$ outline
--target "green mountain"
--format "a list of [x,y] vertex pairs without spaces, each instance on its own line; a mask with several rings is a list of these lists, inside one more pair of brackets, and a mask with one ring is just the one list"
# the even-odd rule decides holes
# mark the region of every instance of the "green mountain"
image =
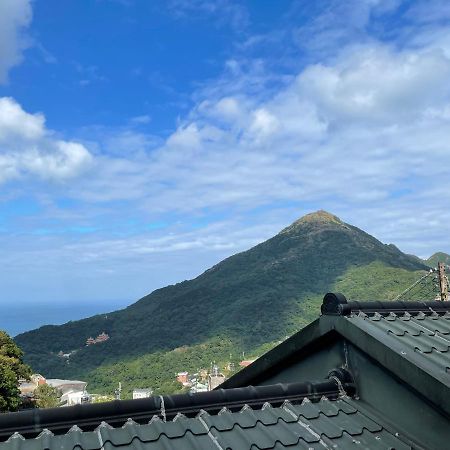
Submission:
[[450,255],[447,254],[442,252],[438,252],[430,256],[426,261],[426,263],[431,267],[436,268],[438,264],[438,262],[442,262],[447,265],[450,265]]
[[[111,390],[113,383],[120,380],[136,387],[150,386],[162,390],[173,390],[177,387],[173,382],[174,372],[185,369],[192,370],[207,366],[212,360],[223,362],[230,358],[238,360],[244,351],[248,355],[256,355],[273,343],[295,332],[317,317],[323,294],[331,290],[337,290],[354,299],[387,299],[392,298],[418,279],[427,266],[415,257],[403,253],[393,245],[386,245],[359,229],[324,211],[319,211],[301,218],[272,238],[246,251],[228,258],[209,269],[195,279],[156,290],[125,309],[105,315],[100,315],[58,326],[46,326],[17,336],[16,341],[25,352],[25,359],[33,368],[49,377],[74,377],[86,379],[90,384],[90,389]],[[104,330],[111,338],[102,344],[86,346],[86,338],[95,337]],[[72,351],[69,360],[56,355],[61,349],[64,353]]]

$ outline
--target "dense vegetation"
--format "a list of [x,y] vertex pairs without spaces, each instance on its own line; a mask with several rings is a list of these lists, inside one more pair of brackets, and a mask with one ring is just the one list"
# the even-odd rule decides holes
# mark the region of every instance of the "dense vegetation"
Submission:
[[20,394],[18,387],[18,383],[19,379],[28,379],[31,374],[31,368],[22,362],[23,352],[5,332],[0,331],[0,411],[13,411],[17,410],[21,403]]
[[50,408],[59,406],[60,402],[61,393],[58,389],[47,384],[39,385],[34,392],[34,396],[36,401],[36,406],[39,408]]
[[[336,289],[355,299],[391,299],[418,278],[427,265],[417,258],[403,253],[393,245],[385,245],[366,233],[341,221],[336,217],[322,211],[304,217],[265,242],[245,252],[232,256],[213,267],[195,279],[157,290],[125,309],[106,315],[101,315],[59,326],[48,326],[20,335],[16,339],[26,352],[26,359],[36,371],[42,372],[48,377],[70,377],[87,379],[90,390],[111,392],[115,383],[121,380],[124,386],[151,387],[158,391],[174,391],[180,387],[173,381],[175,372],[206,367],[214,360],[224,365],[230,358],[238,360],[243,351],[247,354],[262,352],[262,345],[269,346],[295,332],[318,316],[319,306],[324,293]],[[95,336],[105,330],[111,337],[107,342],[86,347],[85,342],[88,336]],[[68,361],[56,355],[61,350],[65,352],[76,350]]]
[[447,254],[442,252],[438,252],[434,254],[429,258],[426,261],[429,266],[434,268],[438,266],[438,262],[442,262],[447,265],[450,265],[450,255]]

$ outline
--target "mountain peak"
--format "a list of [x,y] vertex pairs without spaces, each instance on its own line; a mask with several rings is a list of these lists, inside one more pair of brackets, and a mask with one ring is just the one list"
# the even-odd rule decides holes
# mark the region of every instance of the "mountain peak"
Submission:
[[438,263],[441,262],[448,265],[450,264],[450,255],[446,253],[442,252],[438,252],[430,256],[426,261],[426,263],[431,267],[437,267]]
[[324,210],[318,210],[318,211],[311,213],[305,215],[294,222],[289,226],[280,232],[283,233],[291,231],[296,229],[296,228],[305,224],[321,225],[332,224],[341,225],[345,224],[336,216]]
[[296,222],[300,222],[304,223],[309,222],[322,222],[320,223],[332,222],[342,224],[343,222],[336,216],[324,210],[318,210],[318,211],[311,213],[307,214],[296,221]]

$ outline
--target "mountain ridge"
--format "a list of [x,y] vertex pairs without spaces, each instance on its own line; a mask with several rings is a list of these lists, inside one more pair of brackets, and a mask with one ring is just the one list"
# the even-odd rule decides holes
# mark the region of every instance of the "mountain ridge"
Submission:
[[442,252],[436,252],[427,259],[426,262],[429,265],[434,268],[436,268],[438,262],[442,262],[447,265],[450,265],[450,255],[446,253]]
[[[429,268],[415,257],[404,254],[396,246],[383,244],[372,236],[325,211],[318,211],[301,218],[271,238],[246,251],[230,256],[193,279],[153,291],[125,309],[58,326],[48,326],[16,336],[16,341],[25,351],[26,359],[34,369],[55,377],[90,376],[100,367],[118,364],[148,355],[170,352],[184,346],[200,346],[207,342],[213,342],[220,347],[220,342],[231,342],[230,347],[248,352],[293,333],[316,317],[323,294],[339,285],[347,286],[345,294],[351,298],[354,292],[373,296],[386,295],[382,285],[372,292],[369,287],[375,283],[367,273],[377,273],[379,277],[387,277],[390,291],[403,290],[417,278],[417,272]],[[105,330],[111,337],[103,344],[85,347],[85,340],[90,336],[95,336]],[[61,350],[65,352],[77,350],[70,358],[69,364],[56,355]],[[365,288],[349,281],[349,273],[358,280],[364,278]]]

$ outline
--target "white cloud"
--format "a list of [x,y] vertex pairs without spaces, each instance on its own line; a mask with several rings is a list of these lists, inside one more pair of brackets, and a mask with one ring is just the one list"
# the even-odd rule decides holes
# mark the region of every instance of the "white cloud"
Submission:
[[81,144],[55,138],[54,133],[45,128],[45,117],[41,113],[33,114],[27,113],[20,105],[11,98],[0,98],[0,183],[16,178],[27,176],[36,176],[43,179],[62,180],[73,177],[79,174],[91,163],[92,157],[88,150]]
[[[61,235],[51,251],[46,252],[48,240],[36,244],[36,253],[19,252],[17,265],[22,271],[26,260],[39,261],[41,253],[56,266],[67,259],[71,264],[86,267],[85,273],[101,270],[130,275],[130,264],[139,274],[147,289],[193,275],[209,264],[268,237],[308,210],[322,208],[329,210],[387,242],[393,242],[403,250],[425,256],[447,244],[450,219],[444,205],[450,202],[450,191],[444,187],[450,165],[450,61],[445,30],[435,28],[431,37],[418,36],[413,45],[389,45],[364,38],[364,44],[344,46],[337,52],[335,42],[333,57],[311,62],[293,74],[274,76],[261,61],[230,60],[223,76],[195,93],[196,105],[163,143],[134,126],[147,122],[146,118],[138,119],[119,129],[90,130],[99,140],[94,144],[96,158],[91,157],[83,145],[68,142],[62,148],[53,133],[46,129],[43,114],[28,114],[10,99],[0,103],[11,112],[0,116],[0,134],[10,147],[0,147],[0,176],[4,179],[27,175],[63,179],[74,173],[81,176],[66,185],[66,195],[83,205],[70,210],[71,216],[57,215],[63,223],[86,220],[88,224],[102,223],[107,230],[71,243]],[[159,219],[167,216],[173,227],[156,235],[139,231],[131,236],[114,236],[110,230],[119,219],[131,217]],[[386,2],[366,2],[362,11],[353,17],[358,32],[363,33],[372,14],[381,14],[393,6]],[[186,231],[192,218],[204,214],[215,226],[201,224],[196,231]],[[125,285],[125,276],[114,280],[111,286]],[[243,216],[242,220],[221,220],[221,216]],[[43,187],[47,196],[52,198],[52,188]],[[92,169],[83,174],[83,169],[90,161]],[[157,274],[147,284],[148,273]],[[257,227],[250,226],[252,219],[259,222]],[[178,220],[179,229],[172,224]]]
[[258,108],[253,112],[252,116],[252,120],[249,128],[249,132],[255,135],[257,142],[266,138],[276,132],[279,127],[279,123],[278,119],[265,108]]
[[192,148],[199,147],[201,142],[201,138],[199,130],[195,123],[192,123],[186,126],[178,128],[178,130],[170,136],[167,142],[168,146],[174,146],[182,148]]
[[450,89],[450,60],[440,49],[433,49],[417,52],[396,52],[384,47],[374,46],[364,46],[352,49],[349,55],[338,61],[336,66],[315,65],[308,68],[300,75],[298,81],[300,89],[312,100],[329,119],[336,119],[356,121],[379,120],[386,122],[399,121],[407,116],[423,114],[425,108],[445,104],[448,100]]
[[18,140],[34,140],[42,138],[44,134],[45,117],[40,113],[32,114],[26,113],[14,99],[6,97],[0,98],[0,141],[4,144],[9,141]]
[[[378,43],[346,47],[333,60],[307,66],[271,95],[253,96],[246,92],[246,83],[235,83],[236,72],[229,75],[229,89],[224,78],[204,91],[196,106],[162,145],[135,158],[117,159],[105,156],[97,166],[95,178],[87,179],[71,190],[70,195],[85,201],[106,202],[125,199],[141,211],[151,214],[174,212],[191,214],[204,209],[236,211],[282,202],[313,203],[339,213],[386,240],[397,240],[408,252],[422,247],[418,239],[420,228],[429,226],[429,216],[441,208],[431,194],[443,180],[450,164],[450,82],[450,61],[438,43],[402,50]],[[416,201],[427,203],[424,207],[414,211],[416,232],[404,233],[405,239],[400,239],[383,221],[388,211],[394,210],[405,216]],[[365,222],[353,211],[367,210],[371,204],[370,220]],[[444,192],[441,201],[450,202],[450,194]],[[403,229],[407,224],[398,218],[398,226]],[[439,219],[441,227],[445,228],[444,219]],[[230,94],[238,86],[238,92]]]
[[[299,21],[302,25],[293,30],[293,36],[296,43],[302,50],[309,51],[315,60],[334,55],[341,49],[350,44],[357,43],[374,42],[367,30],[371,23],[371,19],[375,16],[381,16],[396,9],[403,0],[325,0],[316,2],[319,6],[315,9],[311,7],[312,15],[305,22],[304,17],[305,6],[303,2],[295,2],[290,15],[299,14]],[[315,15],[313,11],[318,11]]]
[[13,67],[22,61],[22,53],[28,44],[24,31],[30,23],[32,17],[31,0],[2,0],[0,3],[0,83],[4,83],[7,81],[8,71]]

